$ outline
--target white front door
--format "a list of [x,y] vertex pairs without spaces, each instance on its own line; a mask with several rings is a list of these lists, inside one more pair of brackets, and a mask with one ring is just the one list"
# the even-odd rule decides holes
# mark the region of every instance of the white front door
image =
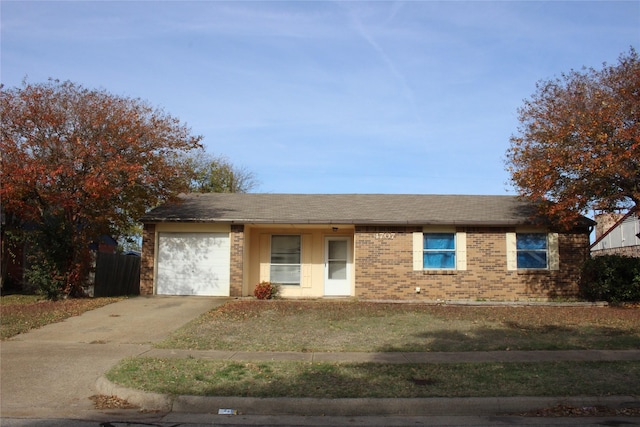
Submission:
[[350,258],[349,237],[327,237],[325,241],[325,279],[324,296],[351,296],[350,271]]

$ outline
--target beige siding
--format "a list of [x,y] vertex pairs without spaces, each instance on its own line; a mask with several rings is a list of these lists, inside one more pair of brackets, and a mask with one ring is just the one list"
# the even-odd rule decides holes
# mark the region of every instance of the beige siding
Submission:
[[[247,285],[245,289],[245,295],[252,295],[256,284],[270,280],[270,240],[272,235],[288,234],[301,236],[301,286],[281,286],[281,296],[287,298],[314,298],[324,296],[325,252],[325,236],[353,236],[353,227],[347,226],[338,226],[338,231],[334,232],[332,226],[317,226],[313,227],[297,226],[270,227],[260,226],[246,227],[245,232],[249,236],[248,261],[249,265],[248,270]],[[351,245],[350,254],[354,253]],[[352,283],[355,275],[351,276]],[[349,261],[353,263],[353,258]]]

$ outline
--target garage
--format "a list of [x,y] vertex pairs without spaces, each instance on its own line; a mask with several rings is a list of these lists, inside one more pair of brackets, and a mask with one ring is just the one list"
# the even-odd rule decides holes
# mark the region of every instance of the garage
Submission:
[[156,294],[161,295],[230,296],[230,252],[229,233],[189,232],[163,232],[158,234],[157,276],[156,285]]

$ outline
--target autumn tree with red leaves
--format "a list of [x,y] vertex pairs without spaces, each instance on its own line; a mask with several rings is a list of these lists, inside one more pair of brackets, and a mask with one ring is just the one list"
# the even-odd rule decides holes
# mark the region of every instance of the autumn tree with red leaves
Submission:
[[177,119],[139,99],[116,96],[103,90],[92,90],[73,83],[51,80],[41,84],[23,83],[22,88],[0,89],[1,139],[0,145],[1,167],[0,196],[7,229],[24,241],[28,241],[32,258],[25,273],[51,296],[80,293],[90,265],[88,246],[102,235],[121,236],[134,227],[136,220],[149,209],[187,189],[191,178],[180,166],[178,159],[187,153],[200,148],[201,136],[192,136],[189,129]]
[[523,197],[542,202],[546,214],[568,227],[581,215],[591,209],[610,210],[638,206],[640,199],[640,64],[637,52],[632,47],[628,53],[621,55],[616,65],[605,65],[599,70],[591,68],[562,74],[560,78],[538,82],[535,92],[518,111],[520,124],[517,135],[512,136],[506,162],[513,183]]

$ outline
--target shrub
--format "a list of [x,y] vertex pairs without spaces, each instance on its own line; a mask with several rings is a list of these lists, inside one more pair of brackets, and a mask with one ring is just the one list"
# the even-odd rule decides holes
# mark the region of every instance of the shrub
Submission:
[[592,258],[586,261],[583,267],[580,282],[580,292],[582,297],[588,300],[594,301],[599,300],[615,303],[640,301],[640,258],[635,258],[617,255],[605,255]]
[[273,299],[277,297],[279,290],[279,286],[270,282],[264,281],[256,285],[254,292],[255,297],[262,300],[267,299]]
[[64,295],[65,283],[63,274],[61,274],[44,259],[39,259],[37,260],[33,260],[24,271],[24,277],[27,283],[36,290],[37,293],[55,301]]

